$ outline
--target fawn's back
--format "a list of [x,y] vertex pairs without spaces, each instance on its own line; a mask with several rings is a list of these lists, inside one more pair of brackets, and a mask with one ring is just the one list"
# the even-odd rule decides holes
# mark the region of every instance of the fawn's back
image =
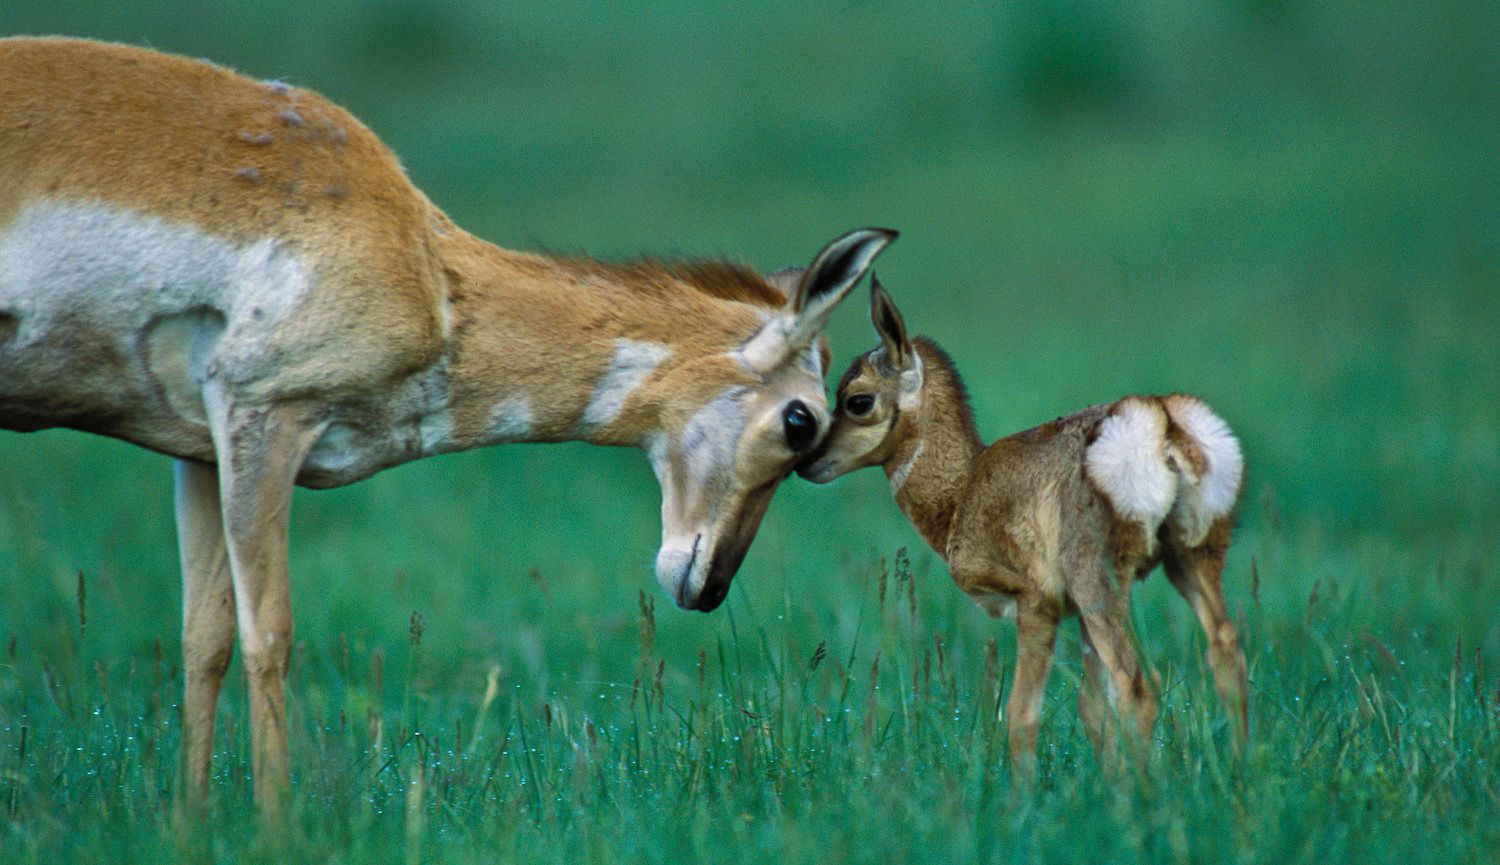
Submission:
[[978,457],[955,513],[946,556],[957,584],[992,612],[1008,612],[1007,598],[1035,590],[1063,598],[1075,609],[1082,595],[1093,597],[1096,588],[1079,585],[1099,572],[1099,559],[1116,569],[1118,579],[1141,578],[1160,560],[1163,544],[1193,547],[1203,542],[1214,522],[1226,518],[1233,506],[1241,471],[1240,451],[1226,425],[1197,398],[1177,393],[1166,397],[1134,396],[1094,407],[997,440]]

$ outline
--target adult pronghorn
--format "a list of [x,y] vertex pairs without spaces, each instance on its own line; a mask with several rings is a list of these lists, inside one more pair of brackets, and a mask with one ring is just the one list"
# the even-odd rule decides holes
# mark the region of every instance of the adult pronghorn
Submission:
[[977,432],[966,390],[948,355],[930,340],[908,338],[901,315],[873,277],[871,316],[882,343],[854,360],[839,384],[836,422],[823,444],[798,470],[820,484],[865,466],[883,466],[898,505],[932,548],[947,561],[954,582],[989,613],[1017,618],[1017,659],[1007,718],[1012,759],[1024,777],[1033,767],[1042,695],[1051,664],[1057,625],[1064,615],[1079,615],[1088,683],[1080,692],[1079,709],[1089,732],[1105,756],[1114,750],[1114,729],[1102,703],[1107,697],[1133,725],[1132,738],[1149,736],[1157,711],[1152,687],[1136,654],[1130,615],[1131,584],[1161,563],[1171,582],[1191,605],[1208,639],[1207,656],[1221,700],[1232,715],[1237,746],[1248,735],[1246,661],[1224,601],[1221,579],[1243,467],[1242,449],[1227,424],[1199,399],[1183,394],[1124,397],[984,445]]
[[459,229],[407,180],[395,157],[358,120],[313,92],[245,77],[205,62],[86,40],[0,39],[0,428],[70,427],[125,439],[176,458],[176,504],[184,587],[185,677],[183,785],[189,803],[207,794],[214,709],[237,629],[251,697],[255,799],[264,812],[279,812],[288,781],[283,685],[292,628],[287,569],[288,508],[293,485],[331,488],[420,457],[502,442],[580,440],[645,448],[662,487],[663,542],[654,562],[658,580],[681,607],[709,611],[720,604],[778,484],[828,427],[820,332],[827,316],[896,234],[880,229],[855,230],[830,243],[806,269],[769,278],[723,263],[613,265],[504,251]]

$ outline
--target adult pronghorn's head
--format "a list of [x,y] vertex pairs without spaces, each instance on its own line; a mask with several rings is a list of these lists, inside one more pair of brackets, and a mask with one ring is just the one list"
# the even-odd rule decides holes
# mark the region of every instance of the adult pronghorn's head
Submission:
[[820,252],[806,269],[780,272],[771,279],[787,291],[788,299],[750,338],[730,350],[679,364],[659,383],[671,397],[663,400],[659,431],[650,438],[647,449],[662,488],[663,541],[654,565],[661,586],[685,609],[712,611],[723,601],[779,483],[819,444],[830,425],[825,393],[822,329],[831,311],[857,284],[878,253],[896,237],[896,231],[862,228],[839,237]]

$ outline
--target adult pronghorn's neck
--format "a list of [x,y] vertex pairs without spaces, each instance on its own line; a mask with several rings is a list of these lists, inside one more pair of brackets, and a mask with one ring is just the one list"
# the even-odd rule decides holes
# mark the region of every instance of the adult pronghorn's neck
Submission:
[[[725,265],[670,266],[651,263],[616,265],[506,251],[442,222],[437,245],[449,285],[449,339],[445,358],[447,411],[452,424],[452,450],[508,441],[582,441],[615,445],[641,445],[659,428],[658,415],[663,400],[673,395],[672,373],[682,365],[728,351],[749,338],[764,321],[763,311],[780,299],[757,275]],[[704,280],[719,283],[702,290]]]
[[902,421],[907,433],[884,465],[898,505],[930,546],[946,559],[951,523],[976,457],[985,448],[976,430],[966,390],[950,359],[936,344],[924,339],[915,339],[912,344],[922,366],[922,383],[916,403],[907,410],[915,416]]

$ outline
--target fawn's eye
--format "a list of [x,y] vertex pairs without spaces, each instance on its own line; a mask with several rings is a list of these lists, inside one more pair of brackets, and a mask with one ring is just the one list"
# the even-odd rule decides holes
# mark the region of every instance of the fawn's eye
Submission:
[[875,396],[868,394],[855,394],[846,398],[844,405],[846,412],[851,415],[860,416],[867,414],[873,409],[875,402]]
[[785,438],[790,449],[799,453],[805,450],[813,443],[817,434],[817,421],[803,402],[794,400],[787,405],[783,413],[783,422]]

